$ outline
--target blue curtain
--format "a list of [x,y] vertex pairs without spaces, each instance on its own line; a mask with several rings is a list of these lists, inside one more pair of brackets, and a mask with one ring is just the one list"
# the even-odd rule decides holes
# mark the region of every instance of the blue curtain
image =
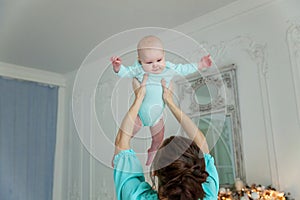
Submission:
[[52,200],[53,177],[56,134],[57,108],[58,104],[58,87],[47,86],[32,82],[4,78],[0,76],[0,200]]

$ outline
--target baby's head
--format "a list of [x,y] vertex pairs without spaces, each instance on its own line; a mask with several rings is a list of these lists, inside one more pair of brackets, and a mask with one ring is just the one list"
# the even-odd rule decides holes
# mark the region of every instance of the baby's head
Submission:
[[137,46],[138,54],[138,59],[143,68],[145,72],[156,74],[158,74],[162,72],[165,68],[165,54],[161,40],[158,37],[150,35],[145,37],[140,40]]

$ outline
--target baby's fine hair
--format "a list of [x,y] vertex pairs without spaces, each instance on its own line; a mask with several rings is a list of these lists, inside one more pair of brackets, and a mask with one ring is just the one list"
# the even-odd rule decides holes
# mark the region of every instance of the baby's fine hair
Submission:
[[[205,193],[203,189],[201,184],[206,181],[209,174],[205,171],[205,161],[202,152],[195,142],[187,138],[179,136],[172,136],[169,138],[165,139],[162,145],[158,151],[151,166],[152,170],[158,179],[158,193],[160,198],[166,198],[169,200],[194,200],[203,199]],[[153,185],[155,185],[153,176],[151,176],[152,181]]]
[[159,49],[163,50],[163,44],[161,40],[156,36],[152,35],[150,35],[143,37],[138,43],[137,48],[138,52],[144,49]]

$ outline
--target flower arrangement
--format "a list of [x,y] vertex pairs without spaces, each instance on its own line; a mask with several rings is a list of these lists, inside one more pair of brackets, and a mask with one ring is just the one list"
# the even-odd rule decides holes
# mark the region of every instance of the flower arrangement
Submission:
[[248,185],[244,186],[242,181],[238,179],[237,179],[235,183],[235,187],[232,191],[228,188],[220,188],[219,194],[218,196],[218,200],[294,200],[290,197],[289,193],[280,192],[278,191],[274,188],[270,186],[265,187],[265,186],[253,184],[249,187]]

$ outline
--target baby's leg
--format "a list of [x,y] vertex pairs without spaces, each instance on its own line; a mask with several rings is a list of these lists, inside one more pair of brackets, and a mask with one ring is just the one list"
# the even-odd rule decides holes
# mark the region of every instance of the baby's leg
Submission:
[[162,117],[159,122],[150,128],[150,130],[152,137],[151,147],[148,150],[148,156],[146,164],[147,166],[151,164],[153,160],[157,150],[161,144],[164,138],[164,122]]

